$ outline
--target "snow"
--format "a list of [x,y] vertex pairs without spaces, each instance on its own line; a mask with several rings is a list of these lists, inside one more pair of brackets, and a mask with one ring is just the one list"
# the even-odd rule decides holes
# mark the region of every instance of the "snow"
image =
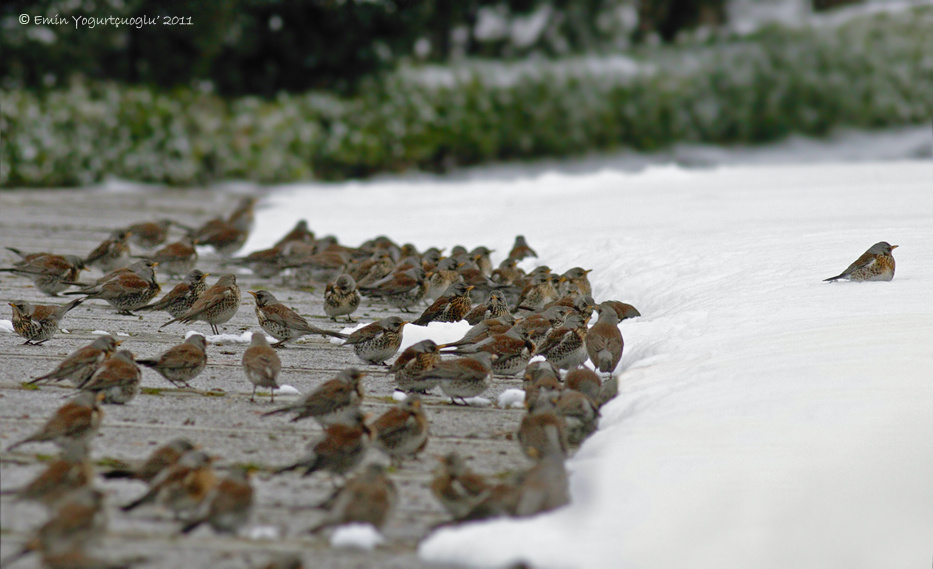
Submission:
[[110,335],[110,333],[106,331],[102,330],[95,330],[91,332],[91,334],[96,336],[103,335]]
[[[248,344],[252,338],[253,331],[248,330],[240,334],[229,334],[205,335],[207,342],[214,345],[221,345],[225,343],[243,343]],[[184,336],[187,339],[194,334],[204,335],[203,333],[189,329]],[[270,344],[278,341],[278,340],[266,334],[266,339]]]
[[354,523],[340,526],[333,531],[330,538],[330,543],[332,547],[353,548],[369,551],[373,549],[384,541],[383,537],[375,527],[370,524],[364,524]]
[[292,385],[284,384],[280,385],[276,391],[276,395],[282,396],[299,395],[300,391]]
[[252,540],[277,540],[281,538],[279,528],[275,526],[264,525],[262,526],[253,526],[248,529],[247,533],[247,537]]
[[0,319],[0,331],[11,333],[15,333],[12,322],[11,320],[4,320]]
[[499,408],[523,408],[524,406],[525,392],[520,389],[511,388],[505,390],[499,395],[497,403]]
[[[399,353],[414,344],[427,339],[434,340],[438,345],[457,341],[462,338],[471,327],[465,320],[454,323],[431,322],[426,326],[417,326],[410,323],[405,325],[402,330],[402,341]],[[373,322],[361,322],[355,326],[342,329],[340,333],[349,334],[364,327]],[[337,338],[331,338],[329,342],[343,345],[344,340]],[[412,314],[411,318],[416,319],[418,315]]]
[[[619,324],[627,345],[618,369],[620,395],[602,409],[600,428],[569,461],[572,504],[534,519],[494,521],[438,530],[419,545],[419,554],[425,561],[482,567],[504,566],[521,559],[539,568],[710,567],[905,567],[930,558],[933,453],[930,449],[933,352],[933,264],[933,161],[915,160],[775,164],[764,161],[693,170],[671,165],[649,165],[637,172],[608,168],[558,172],[518,172],[453,179],[423,177],[334,184],[296,184],[271,193],[247,248],[267,247],[301,217],[319,234],[333,233],[352,246],[380,233],[419,246],[485,245],[496,250],[493,261],[500,261],[518,234],[524,234],[542,262],[561,272],[576,265],[591,268],[595,300],[615,299],[635,305],[644,316]],[[897,276],[889,283],[825,283],[821,280],[839,273],[871,245],[881,239],[897,245]],[[406,326],[405,339],[414,341],[420,329]]]

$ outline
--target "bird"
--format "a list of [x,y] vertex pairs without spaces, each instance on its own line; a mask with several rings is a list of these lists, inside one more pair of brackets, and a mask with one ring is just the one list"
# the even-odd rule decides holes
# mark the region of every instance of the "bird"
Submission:
[[433,302],[445,292],[449,286],[461,279],[457,269],[463,264],[455,259],[447,257],[438,261],[432,272],[428,280],[430,285],[428,293],[426,296],[429,301]]
[[522,418],[516,437],[523,452],[534,460],[551,454],[567,455],[568,444],[564,420],[557,414],[555,406],[559,393],[550,391],[539,394],[533,407],[529,407],[528,413]]
[[17,489],[3,489],[0,494],[13,494],[16,499],[38,502],[54,511],[71,493],[89,485],[93,481],[94,471],[88,458],[87,448],[81,444],[65,448],[60,457],[45,468],[42,472],[26,485]]
[[307,220],[302,219],[298,221],[294,227],[274,244],[272,248],[279,248],[283,247],[287,244],[297,242],[306,243],[310,244],[315,242],[315,237],[314,232],[310,230]]
[[341,274],[333,283],[329,283],[325,289],[323,306],[325,314],[336,322],[338,316],[346,316],[348,322],[353,322],[351,315],[356,311],[360,304],[361,298],[357,285],[353,277],[348,274]]
[[474,288],[462,282],[456,282],[448,287],[446,291],[423,312],[419,318],[412,322],[414,325],[425,326],[432,321],[443,322],[456,322],[464,318],[471,308],[472,304],[469,293]]
[[270,346],[262,332],[253,332],[249,346],[242,357],[242,363],[246,376],[253,385],[253,390],[250,401],[255,401],[255,392],[258,387],[265,387],[270,389],[271,398],[270,402],[274,402],[274,391],[279,388],[277,378],[281,370],[281,361],[274,349]]
[[161,245],[167,241],[169,229],[174,225],[178,226],[181,229],[188,229],[168,219],[163,219],[153,222],[141,222],[128,226],[124,230],[129,233],[129,242],[145,249],[153,249]]
[[429,424],[420,397],[413,393],[398,405],[391,408],[369,425],[373,433],[373,443],[376,448],[388,455],[393,466],[400,467],[403,458],[416,455],[424,450],[427,444],[429,429]]
[[489,494],[491,487],[482,476],[471,471],[460,456],[455,451],[441,457],[436,457],[440,463],[434,474],[430,487],[432,493],[435,497],[455,520],[465,516],[484,498]]
[[99,244],[84,260],[85,265],[89,267],[96,266],[102,271],[106,273],[129,265],[130,248],[128,244],[129,232],[123,229],[119,229],[112,232],[109,237]]
[[82,392],[60,407],[40,430],[26,438],[8,447],[7,452],[30,442],[53,442],[63,449],[73,446],[87,446],[97,433],[103,417],[103,412],[99,405],[105,396],[101,393]]
[[521,309],[533,311],[541,310],[545,305],[559,298],[559,294],[555,285],[560,283],[563,277],[558,277],[545,273],[539,273],[533,277],[529,283],[523,289],[520,294],[516,306],[516,310]]
[[604,301],[602,303],[609,305],[616,311],[619,321],[627,319],[641,316],[640,312],[632,305],[618,301],[612,300]]
[[31,380],[28,384],[36,384],[42,382],[57,382],[68,379],[75,387],[87,381],[104,361],[111,356],[116,349],[122,342],[118,341],[109,334],[99,336],[90,344],[71,353],[51,372]]
[[575,390],[565,389],[560,394],[556,402],[555,409],[557,415],[563,418],[567,442],[570,447],[577,447],[598,428],[599,411],[598,404],[594,399],[583,393]]
[[146,305],[160,292],[161,288],[156,279],[154,268],[158,263],[146,262],[135,264],[128,270],[117,273],[110,278],[98,284],[75,291],[66,292],[65,295],[85,295],[85,299],[99,299],[104,300],[116,308],[119,314],[134,316],[132,311]]
[[612,306],[605,304],[599,304],[599,317],[596,323],[585,334],[585,346],[589,358],[597,370],[603,373],[613,373],[621,358],[624,347],[624,341],[618,326],[618,315]]
[[368,286],[388,275],[392,272],[395,264],[389,250],[381,249],[373,253],[372,256],[355,267],[351,267],[348,272],[357,282],[359,287],[363,287]]
[[197,269],[192,269],[185,277],[182,283],[180,283],[158,301],[135,309],[137,311],[150,311],[155,310],[164,311],[176,318],[190,309],[207,288],[205,278],[210,275]]
[[128,350],[121,349],[115,352],[112,357],[104,361],[101,365],[89,379],[77,387],[83,391],[98,392],[104,395],[102,402],[110,404],[126,404],[140,393],[141,370],[136,364],[133,353]]
[[484,246],[479,246],[470,251],[469,256],[475,259],[476,264],[483,274],[490,276],[493,270],[493,267],[490,258],[491,253],[495,252],[495,250],[491,250]]
[[512,248],[509,253],[508,257],[519,261],[527,257],[538,257],[537,253],[528,245],[524,236],[522,235],[517,235]]
[[1,268],[0,272],[9,272],[30,279],[38,290],[49,296],[57,296],[59,292],[66,290],[76,282],[81,271],[86,270],[84,260],[74,255],[59,255],[48,253],[25,254],[16,249],[8,247],[6,248],[20,256],[21,260],[11,268]]
[[481,351],[466,357],[440,361],[434,367],[420,373],[416,378],[420,380],[434,379],[439,380],[440,389],[456,403],[457,398],[466,405],[465,398],[478,396],[489,387],[492,371],[492,355],[488,352]]
[[263,417],[279,414],[296,413],[290,422],[295,422],[309,417],[313,418],[325,427],[335,421],[339,420],[349,412],[359,407],[364,395],[361,380],[366,374],[356,368],[351,367],[343,370],[334,378],[324,383],[296,403],[279,408],[262,414]]
[[194,269],[195,265],[198,260],[198,255],[195,247],[196,241],[187,236],[176,242],[167,245],[147,257],[158,264],[160,270],[172,275],[178,275],[185,274]]
[[186,438],[178,438],[172,440],[153,451],[146,460],[136,467],[119,467],[102,473],[103,477],[107,479],[123,478],[143,481],[149,483],[163,471],[173,466],[186,453],[199,448]]
[[542,355],[561,369],[570,369],[584,363],[588,356],[585,345],[585,340],[587,333],[586,320],[578,313],[574,312],[568,315],[563,326],[551,330],[545,339],[538,347],[537,354]]
[[497,290],[492,290],[485,303],[476,305],[464,318],[471,326],[478,324],[484,320],[493,319],[503,317],[510,318],[511,314],[509,307],[502,292]]
[[206,339],[203,335],[195,333],[190,335],[183,343],[173,346],[155,358],[147,359],[138,359],[135,363],[151,368],[176,387],[180,384],[190,388],[189,382],[203,371],[207,363],[206,348],[207,344]]
[[342,478],[358,466],[364,458],[372,432],[365,422],[365,416],[359,408],[355,408],[350,412],[346,413],[341,420],[330,424],[325,428],[323,436],[313,444],[309,453],[293,464],[276,470],[276,474],[303,468],[303,476],[308,476],[317,471],[325,471]]
[[250,232],[218,218],[210,221],[199,229],[188,235],[200,245],[211,247],[221,255],[225,257],[231,256],[243,246],[248,238]]
[[218,533],[236,534],[249,520],[253,508],[254,498],[254,491],[249,479],[250,471],[240,466],[234,466],[229,473],[217,483],[207,498],[209,504],[206,512],[185,524],[180,531],[186,535],[202,524],[207,523]]
[[374,282],[368,286],[360,286],[360,293],[368,297],[384,299],[387,303],[405,312],[410,312],[409,308],[418,304],[425,298],[430,286],[426,273],[420,266],[416,266],[402,272],[394,272]]
[[345,339],[345,335],[338,332],[329,331],[309,324],[305,318],[301,316],[294,310],[279,302],[273,294],[265,290],[247,292],[255,298],[255,312],[261,328],[279,341],[272,347],[284,347],[287,342],[293,341],[305,335],[314,334]]
[[852,281],[892,281],[895,271],[895,261],[891,252],[899,245],[892,245],[883,241],[875,244],[871,247],[841,273],[823,281],[832,282],[842,278]]
[[363,361],[372,364],[385,364],[384,362],[396,354],[402,342],[402,329],[408,322],[397,316],[392,316],[369,324],[360,329],[353,332],[345,339],[345,343],[353,346],[354,353]]
[[231,320],[240,307],[240,290],[236,283],[236,276],[232,274],[227,274],[220,277],[217,282],[206,290],[192,306],[189,310],[160,326],[160,329],[178,321],[189,323],[200,320],[209,323],[214,335],[220,334],[217,325]]
[[560,276],[563,278],[559,292],[566,295],[568,291],[575,288],[581,295],[588,296],[592,296],[592,287],[587,276],[592,270],[585,270],[580,267],[575,267],[568,270]]
[[577,367],[570,369],[564,377],[564,381],[567,389],[577,391],[586,395],[595,400],[598,398],[601,390],[601,381],[599,376],[592,370],[582,365]]
[[514,517],[526,517],[552,510],[570,503],[569,484],[564,463],[564,455],[554,452],[540,457],[536,464],[522,475],[517,488],[518,492],[518,499],[515,504]]
[[215,459],[202,450],[192,450],[183,454],[175,464],[163,470],[152,479],[148,491],[136,500],[121,507],[121,511],[130,511],[142,505],[156,501],[173,511],[176,518],[184,512],[195,511],[203,505],[217,483],[216,474],[211,465]]
[[439,380],[433,379],[424,380],[417,378],[422,372],[431,368],[441,360],[438,345],[432,340],[428,339],[416,343],[404,350],[389,368],[388,372],[394,374],[397,388],[403,391],[414,392],[427,392],[438,385]]
[[23,345],[40,345],[52,338],[59,331],[59,322],[67,312],[82,303],[84,299],[76,299],[63,306],[53,305],[35,305],[23,300],[15,300],[9,304],[12,308],[12,323],[14,331],[26,340]]
[[[514,375],[524,370],[535,351],[535,344],[526,338],[528,333],[514,326],[506,332],[501,334],[491,335],[473,344],[460,345],[451,351],[442,353],[451,353],[459,355],[465,355],[482,351],[488,352],[493,356],[492,367],[493,373],[501,375]],[[441,345],[442,351],[447,345]]]
[[325,517],[309,530],[312,534],[329,527],[351,523],[370,524],[380,530],[397,501],[397,489],[387,474],[383,465],[370,462],[360,474],[350,480],[342,487],[338,489],[317,508],[326,510]]
[[104,504],[104,493],[88,485],[69,494],[62,502],[49,519],[36,531],[35,536],[26,543],[19,552],[3,560],[1,565],[6,566],[32,552],[39,552],[43,557],[43,566],[48,567],[47,559],[68,556],[100,541],[106,531],[107,513]]

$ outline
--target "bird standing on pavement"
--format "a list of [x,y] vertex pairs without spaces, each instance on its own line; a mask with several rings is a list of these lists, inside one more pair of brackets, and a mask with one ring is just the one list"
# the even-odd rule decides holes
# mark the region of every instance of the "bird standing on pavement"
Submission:
[[138,480],[149,483],[162,472],[176,464],[184,454],[197,448],[192,442],[185,438],[177,438],[158,448],[150,454],[144,462],[136,467],[120,467],[101,473],[105,479],[124,478]]
[[81,444],[64,449],[59,459],[51,463],[36,477],[25,486],[18,489],[3,489],[0,494],[13,494],[17,500],[25,500],[38,502],[53,510],[73,492],[87,486],[93,481],[94,473],[93,468],[88,458],[87,448]]
[[194,269],[198,259],[198,255],[195,247],[195,242],[189,237],[185,237],[178,241],[167,245],[157,251],[148,257],[158,264],[160,270],[171,275],[178,275],[185,274]]
[[457,322],[464,318],[473,305],[469,293],[474,287],[461,282],[455,282],[433,303],[426,309],[418,319],[412,322],[414,325],[425,326],[432,321],[443,322]]
[[125,228],[129,235],[129,242],[145,249],[152,249],[161,245],[167,241],[169,228],[176,223],[168,219],[164,219],[154,222],[143,222],[131,225]]
[[846,279],[852,281],[892,281],[895,271],[895,261],[892,254],[893,249],[899,247],[883,241],[875,244],[870,248],[840,274],[824,280],[831,282],[840,279]]
[[290,308],[279,302],[272,293],[264,290],[259,291],[248,291],[255,299],[255,312],[261,328],[278,340],[274,347],[283,347],[287,343],[309,334],[316,334],[344,339],[346,335],[326,330],[309,324],[306,319]]
[[239,308],[241,299],[240,290],[236,283],[236,275],[228,274],[220,277],[217,282],[205,291],[189,310],[162,325],[160,329],[175,322],[189,323],[200,320],[209,323],[212,331],[216,335],[220,333],[216,325],[226,323],[235,315]]
[[207,498],[209,502],[207,510],[204,514],[185,524],[181,531],[186,534],[192,531],[204,523],[208,523],[216,532],[235,534],[247,523],[252,512],[254,499],[254,491],[249,479],[251,474],[244,468],[237,466],[230,470],[229,474],[218,482]]
[[256,389],[260,387],[270,388],[271,402],[274,402],[274,391],[278,389],[277,378],[281,370],[281,360],[275,351],[268,343],[263,332],[254,332],[249,346],[243,355],[242,363],[246,376],[253,385],[253,390],[250,401],[254,401]]
[[424,412],[421,399],[417,394],[411,394],[400,404],[390,409],[369,425],[373,435],[374,446],[388,455],[393,466],[399,467],[403,458],[416,455],[425,449],[427,444],[428,434],[428,420]]
[[59,330],[59,322],[66,313],[83,302],[84,299],[76,299],[63,306],[51,305],[35,305],[23,300],[16,300],[8,304],[12,307],[12,322],[14,330],[17,334],[26,339],[25,345],[39,345],[51,339]]
[[352,367],[341,371],[334,379],[329,380],[304,397],[297,403],[285,406],[263,414],[263,417],[277,414],[296,413],[290,422],[295,422],[309,417],[313,418],[324,427],[339,420],[349,412],[359,407],[364,395],[361,380],[366,374]]
[[156,279],[154,267],[158,264],[147,260],[133,265],[128,269],[117,272],[102,282],[98,281],[98,284],[75,291],[66,292],[65,295],[85,295],[85,299],[103,299],[117,309],[119,314],[134,316],[132,311],[144,306],[160,292],[161,288]]
[[314,443],[310,452],[295,463],[277,470],[278,473],[304,468],[303,476],[308,476],[314,472],[323,470],[341,478],[358,466],[364,458],[372,432],[365,422],[365,416],[359,408],[356,408],[345,414],[341,420],[331,423],[325,428],[323,437]]
[[141,370],[136,364],[133,353],[128,350],[118,350],[111,358],[107,359],[87,381],[77,387],[83,391],[98,392],[104,395],[102,402],[110,404],[126,404],[140,393]]
[[328,511],[323,519],[308,531],[315,533],[329,527],[352,523],[370,524],[378,529],[382,528],[390,512],[397,501],[397,491],[395,485],[387,475],[383,465],[376,463],[370,463],[363,472],[349,481],[317,508]]
[[212,467],[213,457],[200,450],[191,450],[182,455],[175,464],[165,469],[153,478],[147,492],[136,500],[122,507],[121,511],[130,511],[142,505],[156,501],[172,511],[177,519],[182,513],[196,511],[201,508],[217,483],[216,475]]
[[327,285],[324,294],[324,313],[336,322],[338,316],[347,316],[348,323],[353,321],[350,315],[359,307],[361,301],[361,297],[355,281],[349,274],[341,274],[334,282]]
[[574,312],[568,315],[563,326],[552,330],[538,347],[537,353],[544,356],[548,361],[553,363],[561,369],[571,369],[584,363],[588,356],[585,345],[585,340],[587,333],[586,320],[578,313]]
[[24,254],[16,249],[8,247],[6,248],[20,256],[21,260],[11,268],[1,268],[1,272],[9,272],[30,279],[38,290],[49,296],[54,296],[70,287],[78,278],[81,271],[86,269],[82,258],[71,255],[58,255],[47,253]]
[[85,448],[96,435],[103,417],[103,412],[99,405],[105,395],[83,392],[76,396],[59,408],[42,428],[31,436],[8,447],[7,451],[31,442],[52,442],[63,448],[79,445]]
[[415,392],[426,392],[438,385],[439,380],[433,379],[424,380],[419,377],[421,373],[431,368],[441,360],[438,346],[433,340],[427,339],[414,344],[403,351],[390,367],[388,371],[395,375],[396,387],[402,391]]
[[29,384],[51,381],[57,382],[68,379],[75,387],[87,381],[104,361],[109,358],[121,343],[108,334],[98,337],[94,342],[71,353],[51,372],[31,380]]
[[440,465],[435,471],[431,486],[432,493],[450,514],[456,519],[462,518],[474,508],[490,491],[490,486],[483,477],[471,471],[460,456],[454,452],[438,458]]
[[188,382],[203,371],[207,363],[206,348],[206,338],[200,334],[193,334],[182,343],[172,347],[155,358],[135,360],[139,364],[151,368],[176,387],[180,384],[190,387]]
[[127,241],[130,235],[128,231],[121,229],[111,232],[111,235],[99,245],[85,258],[84,263],[88,266],[96,266],[105,273],[130,265],[129,261],[130,249]]
[[402,328],[407,322],[396,316],[392,316],[367,325],[360,329],[353,332],[346,338],[345,343],[353,346],[354,353],[365,362],[373,364],[382,364],[397,353],[402,341]]
[[189,310],[207,288],[205,280],[208,275],[197,269],[193,269],[186,275],[184,280],[158,301],[135,309],[137,311],[159,310],[167,312],[173,317],[177,317]]
[[457,398],[466,405],[465,398],[478,396],[489,387],[492,371],[492,355],[488,352],[481,351],[466,357],[440,361],[433,367],[422,372],[415,378],[421,380],[435,379],[439,381],[440,389],[456,403]]

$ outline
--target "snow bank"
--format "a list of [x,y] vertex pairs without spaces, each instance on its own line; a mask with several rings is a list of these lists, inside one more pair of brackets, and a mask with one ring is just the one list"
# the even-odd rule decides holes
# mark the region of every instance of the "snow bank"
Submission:
[[375,527],[370,524],[361,524],[355,523],[340,526],[333,531],[330,538],[330,543],[332,547],[354,548],[368,551],[373,549],[385,540]]
[[[720,167],[696,172],[668,166],[631,173],[605,170],[576,175],[550,173],[514,179],[387,181],[333,185],[294,185],[272,195],[270,208],[259,213],[250,248],[267,247],[301,217],[319,234],[333,233],[352,246],[382,232],[419,247],[485,244],[496,251],[493,262],[501,260],[519,233],[542,255],[538,261],[561,271],[576,265],[591,268],[595,299],[616,299],[636,305],[644,317],[620,324],[627,344],[620,366],[619,397],[603,408],[599,431],[570,460],[572,505],[530,520],[503,520],[438,531],[423,542],[418,554],[429,562],[499,567],[520,559],[540,568],[692,567],[913,567],[930,556],[933,453],[930,449],[933,351],[933,303],[929,302],[933,272],[933,163],[924,160],[883,163]],[[881,239],[897,245],[897,275],[891,283],[823,283]]]

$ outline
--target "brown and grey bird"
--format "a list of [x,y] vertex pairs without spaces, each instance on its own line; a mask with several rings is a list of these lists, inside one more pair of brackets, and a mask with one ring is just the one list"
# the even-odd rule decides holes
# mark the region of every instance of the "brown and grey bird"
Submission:
[[49,296],[57,296],[58,293],[66,290],[77,280],[81,271],[86,270],[84,260],[79,257],[71,255],[59,255],[47,253],[24,254],[16,249],[8,247],[6,248],[22,258],[11,268],[1,268],[0,272],[9,272],[30,279],[38,290]]
[[618,301],[612,300],[602,302],[601,304],[606,304],[612,307],[616,311],[619,321],[627,319],[641,316],[640,312],[632,305]]
[[12,307],[12,323],[14,331],[26,340],[25,344],[39,345],[51,339],[59,330],[59,323],[66,313],[83,302],[84,299],[76,299],[63,306],[55,305],[35,305],[23,300],[16,300],[8,304]]
[[492,371],[492,355],[488,352],[478,352],[467,357],[440,361],[432,368],[424,371],[416,378],[423,381],[432,379],[438,380],[442,391],[456,404],[457,399],[466,404],[465,398],[478,396],[489,388]]
[[185,274],[193,270],[198,260],[198,255],[195,246],[196,242],[187,236],[176,242],[167,245],[147,257],[158,264],[159,270],[170,275],[178,275]]
[[[515,323],[513,318],[501,316],[498,318],[485,320],[473,326],[466,332],[462,338],[454,342],[444,345],[449,348],[454,347],[464,346],[477,343],[487,338],[508,332]],[[523,327],[518,329],[524,331]]]
[[362,462],[370,441],[371,430],[365,423],[365,416],[359,408],[355,408],[345,414],[342,419],[327,426],[324,431],[323,437],[314,443],[309,453],[293,464],[277,470],[276,474],[304,468],[303,477],[318,471],[324,471],[343,478]]
[[492,290],[484,303],[477,305],[464,317],[470,325],[475,325],[485,320],[503,317],[508,318],[512,316],[503,293],[497,290]]
[[586,395],[595,400],[599,397],[602,382],[598,374],[587,367],[581,365],[568,371],[564,378],[565,385],[567,389],[577,391]]
[[515,506],[514,517],[526,517],[552,510],[570,503],[569,485],[564,462],[564,455],[555,452],[542,456],[534,466],[522,475],[518,488],[519,498]]
[[394,374],[397,388],[403,391],[412,392],[427,392],[438,385],[439,379],[420,379],[421,373],[435,366],[441,359],[437,344],[432,340],[428,339],[416,343],[404,350],[389,368],[388,372]]
[[357,282],[360,287],[370,286],[377,281],[390,274],[394,268],[395,263],[389,251],[384,249],[380,249],[374,252],[372,256],[355,267],[351,267],[348,272]]
[[104,361],[109,358],[121,343],[108,334],[97,337],[94,342],[71,353],[52,371],[32,380],[28,384],[34,384],[42,382],[58,382],[66,379],[76,386],[86,382]]
[[491,253],[496,252],[484,246],[478,246],[469,253],[470,257],[474,258],[478,267],[486,276],[490,276],[493,270],[493,266],[490,257]]
[[[129,242],[145,249],[153,249],[165,243],[168,238],[168,233],[171,227],[177,224],[171,220],[165,219],[154,222],[144,222],[133,224],[125,228],[129,235]],[[178,225],[179,228],[186,229],[185,227]]]
[[524,236],[522,235],[517,235],[512,248],[509,253],[508,257],[519,261],[527,257],[538,257],[537,253],[528,245]]
[[149,483],[162,472],[176,464],[184,454],[197,448],[192,442],[185,438],[177,438],[158,448],[150,454],[146,460],[136,467],[120,467],[101,473],[105,479],[125,478],[137,480]]
[[246,291],[255,298],[255,312],[261,328],[278,340],[274,347],[283,347],[288,342],[293,341],[305,335],[314,334],[345,339],[345,335],[338,332],[334,332],[319,328],[310,324],[294,310],[279,302],[273,294],[268,291]]
[[104,394],[102,402],[109,404],[125,404],[135,398],[141,391],[141,370],[136,364],[133,353],[128,350],[117,350],[112,357],[104,361],[91,377],[85,382],[78,386],[80,390]]
[[311,244],[315,242],[315,235],[309,228],[307,221],[303,219],[298,221],[294,227],[274,244],[272,248],[280,248],[290,243],[298,242]]
[[105,273],[130,265],[130,251],[128,240],[130,233],[123,229],[119,229],[112,232],[109,237],[99,244],[84,260],[85,264],[89,267],[95,266]]
[[559,298],[558,290],[555,285],[559,285],[562,278],[557,276],[544,273],[539,273],[533,277],[528,285],[526,285],[520,294],[516,307],[518,309],[535,311],[540,310],[547,304]]
[[402,329],[407,322],[396,316],[392,316],[367,325],[360,329],[353,332],[346,338],[345,343],[353,346],[354,353],[365,362],[373,364],[382,364],[397,353],[402,341]]
[[195,333],[188,337],[183,343],[176,345],[154,358],[136,360],[136,363],[151,368],[168,381],[176,386],[180,384],[186,387],[190,387],[189,382],[203,371],[207,363],[206,348],[207,344],[206,339],[203,335]]
[[0,493],[4,495],[11,494],[18,500],[32,501],[37,502],[53,510],[73,492],[89,485],[93,480],[94,472],[87,455],[87,448],[82,445],[76,445],[64,449],[60,457],[49,465],[37,476],[22,488],[14,489],[3,489]]
[[431,486],[432,493],[454,519],[459,519],[467,515],[490,491],[491,487],[482,476],[471,471],[460,456],[454,451],[442,457],[437,457],[440,463],[434,474]]
[[160,329],[175,322],[190,323],[196,321],[204,321],[210,324],[212,332],[216,335],[220,333],[216,325],[225,323],[231,319],[239,309],[241,299],[240,290],[236,283],[236,275],[228,274],[220,277],[217,282],[206,290],[192,306],[189,310],[162,325]]
[[420,326],[425,326],[432,321],[443,322],[456,322],[462,320],[470,310],[472,306],[470,292],[475,287],[469,286],[462,282],[455,282],[433,303],[423,312],[419,318],[411,323]]
[[565,456],[568,449],[568,444],[564,419],[557,413],[555,405],[559,396],[559,392],[547,391],[539,394],[533,407],[529,407],[529,412],[523,417],[518,430],[517,439],[522,450],[526,455],[534,459],[553,454]]
[[180,532],[187,534],[206,522],[218,533],[236,534],[242,527],[248,523],[254,505],[254,491],[250,481],[250,471],[240,466],[234,466],[228,474],[217,483],[207,498],[208,504],[207,511],[184,525]]
[[405,457],[413,457],[424,450],[427,444],[429,429],[429,424],[420,397],[414,393],[409,395],[404,401],[388,410],[370,425],[373,435],[373,442],[375,447],[389,456],[391,463],[398,468]]
[[[458,355],[466,355],[483,351],[490,353],[492,357],[492,372],[501,375],[514,375],[524,370],[535,351],[535,345],[527,338],[527,333],[518,328],[513,326],[507,332],[490,336],[473,344],[459,345],[451,351],[446,351],[442,353],[452,353]],[[441,350],[447,349],[447,345],[441,345]]]
[[104,505],[104,493],[89,486],[85,486],[69,494],[62,502],[49,519],[36,532],[34,537],[28,541],[18,552],[2,561],[2,565],[6,566],[32,552],[42,554],[44,567],[50,566],[46,561],[51,558],[65,557],[76,552],[82,552],[85,547],[97,544],[106,532],[107,514]]
[[361,380],[366,374],[353,367],[342,370],[334,379],[329,380],[304,397],[297,403],[285,406],[263,414],[263,417],[277,414],[296,413],[290,422],[295,422],[309,417],[313,418],[325,427],[333,422],[341,420],[348,413],[358,408],[364,396]]
[[585,341],[587,334],[586,320],[578,313],[574,312],[568,315],[562,327],[551,330],[545,339],[538,347],[537,354],[542,355],[561,369],[570,369],[582,364],[586,361],[588,355],[586,350]]
[[122,511],[130,511],[142,505],[156,501],[173,512],[176,518],[182,513],[196,511],[204,505],[217,483],[217,478],[212,466],[214,458],[200,450],[192,450],[183,454],[175,464],[163,470],[152,479],[148,491],[135,501],[121,507]]
[[281,370],[281,360],[275,351],[268,343],[263,332],[253,332],[249,346],[242,357],[242,364],[247,378],[253,385],[253,390],[250,401],[254,401],[256,389],[260,387],[269,388],[271,397],[270,402],[274,402],[274,391],[279,388],[277,378]]
[[457,269],[463,264],[455,259],[447,257],[438,261],[429,279],[430,286],[427,297],[430,302],[434,301],[442,295],[451,285],[461,279]]
[[257,276],[263,278],[269,278],[278,275],[283,270],[282,261],[284,257],[286,248],[291,248],[291,244],[284,247],[276,247],[255,251],[243,257],[231,258],[229,263],[248,268]]
[[397,491],[394,484],[387,475],[383,465],[371,462],[362,472],[336,491],[323,503],[317,508],[327,510],[326,517],[308,531],[315,533],[329,527],[352,523],[370,524],[380,530],[397,501]]
[[40,430],[25,439],[14,444],[6,450],[9,451],[24,444],[35,442],[53,442],[63,449],[74,446],[81,446],[86,448],[97,433],[103,416],[103,412],[99,405],[104,395],[85,392],[79,394],[60,407]]
[[568,270],[561,275],[562,279],[559,291],[560,295],[565,295],[571,290],[575,288],[581,295],[592,296],[592,286],[587,276],[592,270],[585,270],[580,267],[575,267]]
[[564,426],[568,444],[572,447],[577,447],[597,429],[599,416],[598,404],[594,399],[578,391],[567,389],[561,392],[555,406],[556,413],[564,419]]
[[179,316],[190,309],[207,288],[205,280],[209,275],[197,269],[193,269],[186,275],[184,280],[158,301],[135,309],[137,311],[148,311],[152,310],[165,311],[173,317]]
[[606,304],[599,304],[599,317],[596,323],[586,333],[585,340],[586,350],[589,357],[596,369],[603,373],[613,373],[621,358],[624,347],[624,341],[618,326],[618,317],[613,307]]
[[200,245],[213,247],[219,254],[225,257],[231,256],[243,246],[248,238],[250,231],[239,228],[228,222],[218,218],[210,221],[190,235]]
[[503,285],[512,285],[524,276],[524,272],[516,266],[518,261],[514,258],[508,257],[502,261],[498,267],[494,269],[489,278],[494,282]]
[[146,261],[135,264],[128,270],[118,272],[98,284],[75,291],[66,292],[65,295],[85,295],[85,299],[102,299],[117,309],[119,314],[134,316],[132,311],[146,305],[160,292],[161,288],[156,279],[154,268],[158,263]]
[[324,295],[324,301],[323,305],[325,314],[336,322],[338,316],[347,316],[348,322],[354,322],[350,315],[357,310],[361,301],[361,297],[356,283],[352,276],[345,274],[341,274],[333,283],[329,283],[326,287]]
[[831,282],[840,279],[846,279],[852,281],[892,281],[895,271],[895,261],[892,254],[893,249],[899,247],[883,241],[875,244],[870,248],[838,275],[824,280]]
[[409,308],[414,306],[423,301],[430,286],[426,273],[419,265],[402,272],[394,272],[368,286],[360,286],[360,293],[368,297],[382,299],[389,304],[405,312],[410,312]]

